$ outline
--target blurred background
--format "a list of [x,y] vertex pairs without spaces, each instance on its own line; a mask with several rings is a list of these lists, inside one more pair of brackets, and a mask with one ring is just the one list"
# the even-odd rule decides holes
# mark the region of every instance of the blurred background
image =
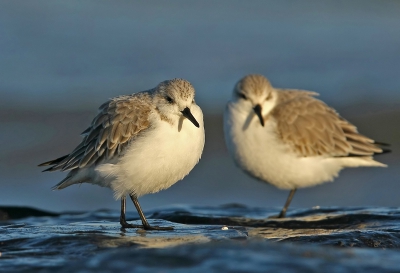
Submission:
[[[65,173],[42,173],[37,164],[67,154],[79,143],[81,133],[96,115],[98,106],[111,97],[153,88],[161,81],[177,77],[188,79],[196,88],[196,100],[205,113],[206,135],[206,147],[201,161],[187,177],[169,189],[159,193],[142,197],[141,202],[144,210],[171,204],[218,205],[232,202],[253,206],[282,208],[288,193],[252,179],[236,168],[225,148],[222,129],[222,112],[236,81],[246,74],[259,73],[268,77],[274,86],[310,90],[320,92],[320,98],[339,111],[344,117],[358,126],[359,131],[374,139],[392,144],[393,153],[377,157],[390,168],[346,169],[335,182],[297,191],[291,207],[334,206],[399,206],[400,92],[400,1],[368,0],[238,1],[231,0],[207,1],[133,1],[69,0],[25,1],[5,0],[0,2],[0,163],[0,205],[21,205],[56,211],[74,210],[119,209],[119,202],[114,200],[111,190],[87,184],[73,186],[61,191],[51,191],[51,187],[64,177]],[[127,210],[135,210],[130,204]]]

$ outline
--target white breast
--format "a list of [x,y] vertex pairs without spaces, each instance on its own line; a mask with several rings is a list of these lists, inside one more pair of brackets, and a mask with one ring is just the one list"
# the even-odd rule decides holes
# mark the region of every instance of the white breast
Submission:
[[262,127],[257,117],[254,117],[247,126],[243,126],[248,120],[249,111],[241,110],[237,104],[229,103],[225,111],[224,118],[224,128],[227,147],[234,159],[237,165],[252,176],[282,189],[291,189],[311,186],[332,180],[336,176],[342,167],[341,163],[333,158],[313,157],[298,157],[287,144],[283,143],[277,134],[276,123],[273,118],[267,118],[265,122],[265,127]]
[[97,170],[106,185],[114,190],[114,195],[117,199],[127,194],[135,193],[137,197],[150,193],[154,193],[169,187],[186,176],[198,162],[201,156],[203,150],[205,139],[203,117],[201,110],[198,106],[193,105],[191,110],[193,115],[200,124],[200,128],[195,127],[190,121],[184,118],[182,123],[182,127],[179,132],[178,124],[173,125],[162,120],[158,120],[151,129],[137,138],[128,149],[125,155],[115,164],[105,164],[98,167]]

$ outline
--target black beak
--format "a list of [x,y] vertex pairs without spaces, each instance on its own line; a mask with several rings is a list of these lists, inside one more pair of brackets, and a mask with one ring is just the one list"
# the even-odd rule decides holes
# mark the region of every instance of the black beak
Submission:
[[264,127],[264,120],[262,114],[262,108],[260,104],[257,104],[253,109],[256,114],[258,117],[262,126]]
[[181,112],[185,118],[186,117],[189,120],[198,128],[199,128],[199,124],[192,114],[189,108],[187,107],[182,111]]

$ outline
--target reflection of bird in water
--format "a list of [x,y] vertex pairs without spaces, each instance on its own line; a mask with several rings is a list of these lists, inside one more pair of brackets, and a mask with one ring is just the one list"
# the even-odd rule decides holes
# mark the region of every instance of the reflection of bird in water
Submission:
[[[52,166],[44,171],[69,171],[68,175],[53,189],[62,189],[73,184],[84,183],[90,183],[111,188],[116,198],[121,200],[121,213],[120,222],[123,227],[141,227],[147,230],[151,229],[164,230],[173,228],[150,226],[143,213],[138,201],[138,197],[168,188],[186,176],[199,161],[204,147],[205,137],[202,112],[199,106],[194,102],[195,90],[188,81],[180,79],[173,79],[159,84],[156,88],[131,95],[115,97],[99,107],[99,113],[94,119],[92,123],[83,133],[84,139],[70,154],[51,161],[40,164],[39,166]],[[130,196],[140,216],[143,226],[128,224],[125,219],[126,194]]]

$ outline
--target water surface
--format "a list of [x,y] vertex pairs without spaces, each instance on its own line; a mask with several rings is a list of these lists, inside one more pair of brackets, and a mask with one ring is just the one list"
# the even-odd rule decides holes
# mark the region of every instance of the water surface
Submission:
[[[121,230],[118,221],[118,212],[105,210],[88,213],[68,213],[56,214],[27,208],[1,207],[0,237],[1,267],[6,272],[55,272],[114,272],[119,269],[128,272],[264,272],[268,271],[301,272],[398,272],[400,268],[398,261],[400,257],[400,210],[396,208],[374,208],[370,207],[348,208],[337,207],[302,210],[290,210],[287,219],[270,219],[266,217],[277,214],[279,210],[246,207],[237,203],[218,207],[174,206],[159,210],[147,211],[152,225],[173,226],[175,231],[146,231],[135,229]],[[129,214],[129,220],[139,223],[135,214]]]

